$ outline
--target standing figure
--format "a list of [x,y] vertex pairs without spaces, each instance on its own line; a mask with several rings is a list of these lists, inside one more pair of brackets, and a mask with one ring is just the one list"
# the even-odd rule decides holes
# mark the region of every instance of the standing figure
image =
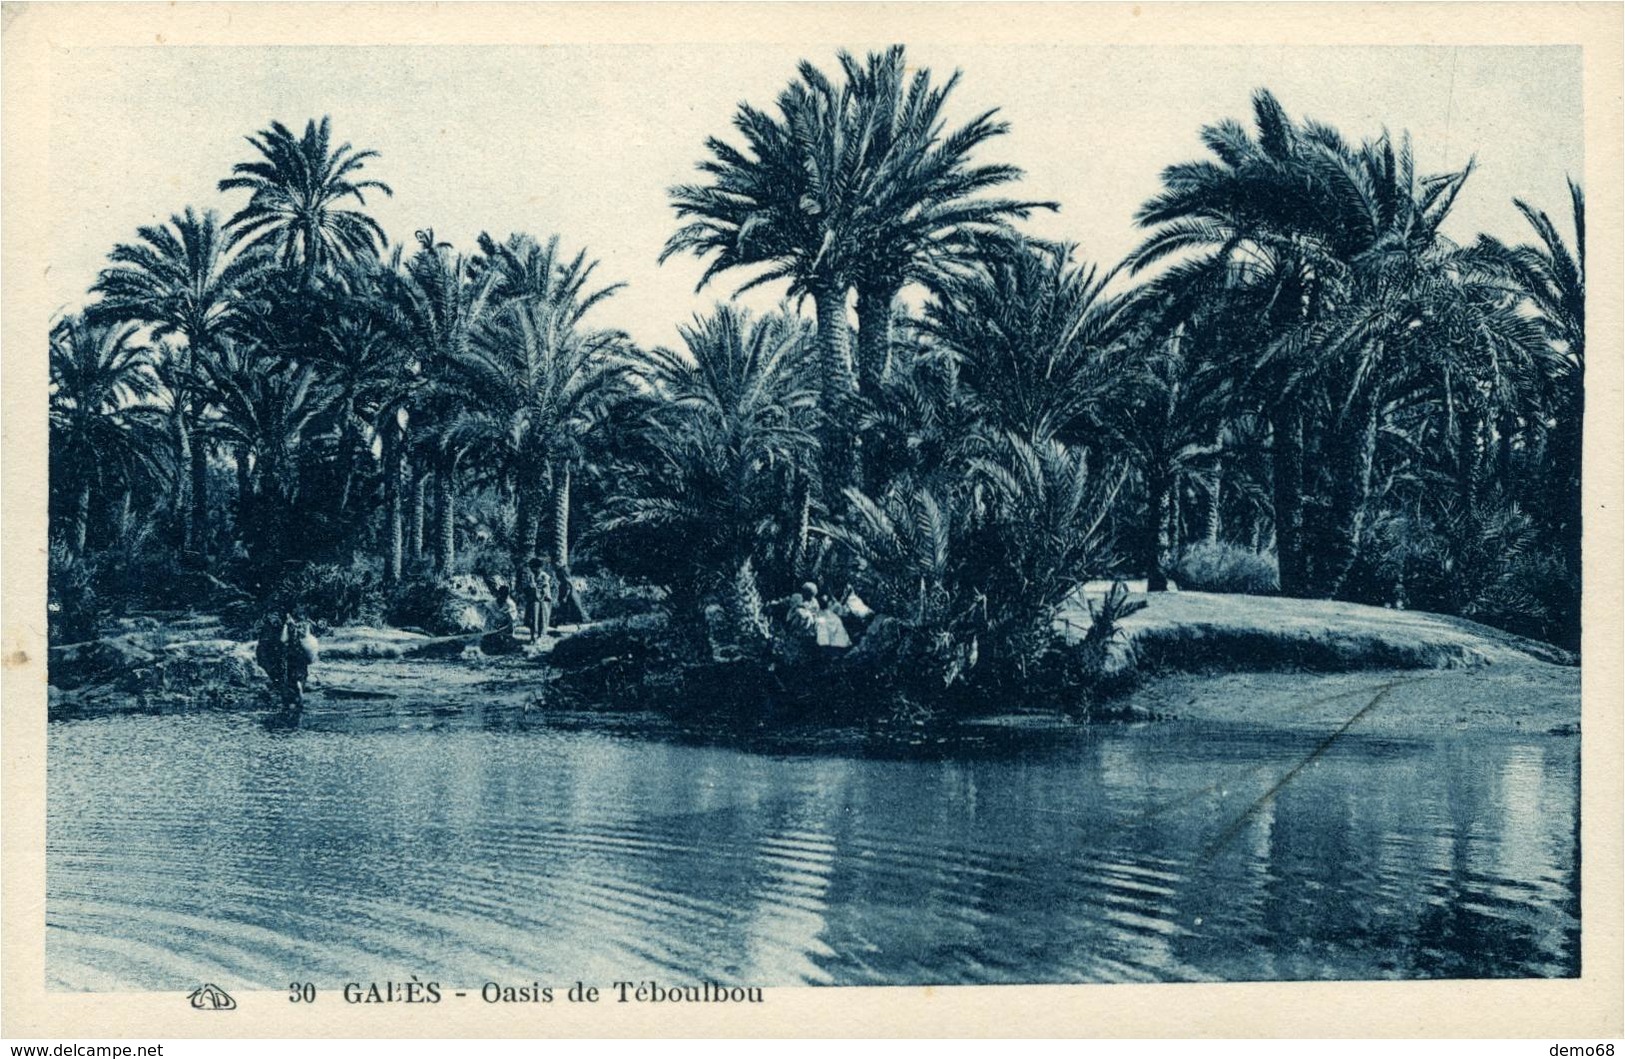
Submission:
[[556,568],[558,587],[559,624],[583,625],[591,620],[585,608],[581,593],[567,567],[560,566]]
[[316,662],[319,654],[319,645],[308,620],[295,621],[290,618],[287,625],[286,654],[287,701],[296,708],[302,705],[303,694],[307,686],[310,667]]
[[555,591],[551,574],[547,571],[545,561],[533,555],[527,562],[520,587],[521,598],[524,604],[525,622],[530,632],[530,640],[533,644],[546,630],[550,623]]
[[297,708],[301,705],[310,667],[318,658],[319,646],[308,621],[294,619],[290,612],[279,615],[270,615],[262,626],[255,653],[256,661],[269,678],[273,688],[285,708]]
[[283,697],[286,680],[286,652],[284,648],[284,635],[288,616],[272,614],[266,616],[261,625],[255,652],[256,662],[265,673],[279,698]]

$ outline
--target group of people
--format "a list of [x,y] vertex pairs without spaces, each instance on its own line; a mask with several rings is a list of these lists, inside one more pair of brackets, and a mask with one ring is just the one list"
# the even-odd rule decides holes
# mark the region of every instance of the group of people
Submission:
[[[590,621],[580,590],[567,569],[533,556],[524,564],[515,593],[503,584],[494,589],[497,608],[503,617],[502,627],[487,633],[487,637],[505,639],[510,645],[521,621],[534,644],[545,631],[557,625],[580,625]],[[860,639],[875,614],[850,587],[835,597],[820,592],[815,581],[802,584],[797,592],[768,604],[772,608],[785,607],[782,621],[790,636],[803,647],[827,654],[852,648],[855,636]],[[255,657],[286,707],[296,710],[301,703],[311,665],[318,659],[318,645],[308,621],[296,620],[291,613],[270,614],[261,630]]]
[[790,633],[805,645],[834,651],[849,648],[853,645],[853,633],[860,637],[874,613],[850,587],[836,598],[820,593],[816,583],[809,581],[801,585],[799,591],[772,603],[771,607],[786,606],[784,622]]
[[527,627],[530,642],[535,643],[543,633],[555,625],[580,625],[590,620],[579,589],[567,568],[546,562],[542,558],[533,556],[525,564],[518,579],[517,592],[512,592],[506,585],[498,586],[496,593],[497,605],[506,613],[511,629],[521,622]]

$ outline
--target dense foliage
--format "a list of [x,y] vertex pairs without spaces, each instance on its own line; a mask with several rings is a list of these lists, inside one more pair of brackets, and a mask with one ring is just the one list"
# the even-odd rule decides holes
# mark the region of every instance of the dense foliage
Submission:
[[399,245],[365,212],[376,153],[332,142],[329,119],[263,130],[219,190],[249,196],[226,221],[191,207],[114,248],[82,314],[60,319],[50,332],[53,598],[71,637],[94,628],[94,608],[152,585],[131,570],[196,569],[261,601],[321,608],[328,620],[377,620],[387,601],[462,572],[508,580],[531,554],[649,586],[694,656],[770,665],[779,598],[806,580],[855,590],[879,615],[856,656],[933,688],[1040,684],[1078,660],[1056,645],[1055,617],[1089,578],[1142,575],[1151,585],[1319,596],[1451,612],[1574,646],[1578,640],[1581,427],[1584,360],[1584,195],[1572,187],[1573,243],[1548,214],[1520,201],[1533,241],[1453,243],[1441,229],[1472,173],[1418,174],[1406,137],[1351,141],[1257,93],[1251,126],[1227,120],[1201,130],[1210,158],[1173,164],[1136,217],[1147,237],[1120,269],[1102,269],[1021,234],[1019,222],[1051,204],[999,196],[1021,172],[974,158],[1010,130],[992,111],[951,128],[944,117],[956,81],[908,71],[900,47],[862,60],[842,54],[836,79],[804,63],[771,112],[742,104],[734,120],[742,141],[708,140],[700,180],[671,190],[679,225],[665,251],[707,257],[706,275],[753,269],[743,286],[786,280],[792,302],[763,315],[723,303],[681,327],[681,348],[640,348],[607,320],[617,289],[557,236],[484,236],[463,252],[423,231]]

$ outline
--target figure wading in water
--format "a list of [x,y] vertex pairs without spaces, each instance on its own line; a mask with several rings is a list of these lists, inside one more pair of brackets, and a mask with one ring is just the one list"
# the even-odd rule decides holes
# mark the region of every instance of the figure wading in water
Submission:
[[291,614],[286,612],[279,616],[271,615],[262,627],[255,654],[256,661],[269,678],[274,692],[285,709],[296,711],[302,707],[303,694],[307,685],[310,666],[318,659],[319,647],[308,620],[295,620]]

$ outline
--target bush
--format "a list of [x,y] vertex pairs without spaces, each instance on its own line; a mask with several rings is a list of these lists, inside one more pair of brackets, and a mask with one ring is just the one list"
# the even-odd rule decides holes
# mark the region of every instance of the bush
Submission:
[[1394,602],[1409,608],[1459,615],[1521,635],[1543,639],[1572,650],[1579,648],[1579,574],[1564,563],[1560,548],[1543,539],[1534,520],[1506,497],[1493,492],[1468,509],[1446,501],[1430,511],[1401,512],[1380,520],[1374,529],[1370,580],[1386,598],[1373,601]]
[[96,570],[91,563],[73,556],[69,549],[60,542],[53,542],[49,555],[48,588],[48,640],[52,645],[82,642],[96,637],[103,614],[97,588]]
[[383,619],[391,626],[417,628],[437,637],[483,631],[491,625],[490,601],[492,597],[477,577],[465,574],[450,578],[436,577],[418,578],[402,582],[391,592],[383,610]]
[[471,537],[461,542],[452,567],[454,573],[502,583],[511,583],[514,575],[514,560],[508,548],[496,539]]
[[361,564],[342,565],[325,564],[308,564],[286,576],[272,588],[265,601],[265,610],[294,613],[328,628],[351,624],[377,624],[384,615],[384,593],[378,577],[372,570]]
[[607,620],[649,613],[657,609],[667,597],[666,590],[656,585],[630,580],[607,570],[593,570],[585,573],[586,587],[583,594],[594,619]]
[[1195,591],[1263,595],[1275,594],[1279,589],[1278,569],[1275,557],[1227,543],[1204,543],[1185,548],[1172,572],[1175,581],[1182,588]]

